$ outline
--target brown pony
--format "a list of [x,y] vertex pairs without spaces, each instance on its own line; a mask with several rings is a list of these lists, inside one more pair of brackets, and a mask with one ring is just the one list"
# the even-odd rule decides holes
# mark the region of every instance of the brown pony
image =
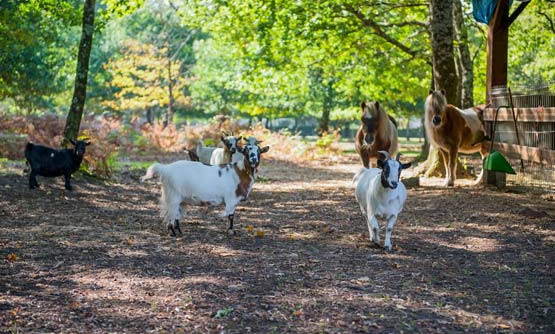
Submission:
[[[487,147],[483,146],[482,142],[487,138],[484,129],[481,119],[483,110],[479,108],[473,108],[462,110],[450,104],[447,104],[444,90],[439,91],[430,90],[429,95],[426,100],[425,105],[425,125],[427,135],[431,144],[437,147],[442,155],[446,172],[445,186],[453,186],[456,175],[457,158],[458,152],[467,153],[481,152],[482,160],[487,156],[488,152]],[[477,184],[481,181],[483,174],[483,169],[476,182]]]
[[370,158],[375,157],[379,157],[378,150],[390,152],[390,156],[395,156],[398,149],[398,144],[397,125],[394,119],[386,113],[382,109],[378,101],[368,103],[362,102],[361,107],[362,112],[361,125],[356,134],[355,139],[355,148],[359,155],[365,168],[371,167]]

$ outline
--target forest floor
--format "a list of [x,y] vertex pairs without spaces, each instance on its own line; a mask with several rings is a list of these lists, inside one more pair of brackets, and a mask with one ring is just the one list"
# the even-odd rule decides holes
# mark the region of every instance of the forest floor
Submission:
[[360,164],[353,153],[327,160],[300,165],[278,161],[264,161],[250,200],[238,206],[235,237],[228,237],[226,219],[216,218],[221,209],[191,208],[189,221],[182,223],[183,237],[169,237],[158,213],[159,181],[137,182],[145,170],[127,170],[108,182],[77,176],[72,193],[63,189],[63,178],[49,179],[39,178],[40,190],[28,190],[26,176],[17,168],[0,172],[0,333],[371,333],[555,333],[555,205],[554,196],[471,187],[462,179],[453,189],[442,188],[439,180],[408,190],[408,199],[393,232],[393,252],[370,246],[367,227],[354,198],[351,181]]

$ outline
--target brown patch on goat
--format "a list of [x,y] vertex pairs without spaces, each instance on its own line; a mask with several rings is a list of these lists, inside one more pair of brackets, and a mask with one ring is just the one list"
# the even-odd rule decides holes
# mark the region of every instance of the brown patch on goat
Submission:
[[236,194],[239,198],[246,199],[249,193],[249,189],[252,181],[252,171],[250,167],[251,166],[246,165],[244,170],[240,169],[237,164],[234,164],[233,167],[235,171],[239,177],[239,184],[237,185]]

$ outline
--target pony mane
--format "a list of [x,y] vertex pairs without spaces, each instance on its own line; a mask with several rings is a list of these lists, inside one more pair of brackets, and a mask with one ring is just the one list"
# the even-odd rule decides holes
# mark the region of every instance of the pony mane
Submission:
[[[379,120],[378,123],[379,124],[377,133],[385,139],[387,139],[384,137],[387,137],[389,133],[389,124],[390,118],[388,114],[381,108],[380,104],[377,111]],[[394,121],[393,123],[396,125]]]
[[447,102],[445,97],[440,90],[435,90],[430,92],[425,102],[425,120],[424,124],[426,131],[426,136],[428,137],[428,141],[437,146],[438,146],[436,142],[432,136],[432,119],[434,112],[444,112],[447,108]]

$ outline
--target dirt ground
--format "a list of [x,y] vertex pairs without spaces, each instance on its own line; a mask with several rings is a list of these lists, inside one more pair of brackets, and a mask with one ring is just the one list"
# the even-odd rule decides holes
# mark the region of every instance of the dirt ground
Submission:
[[370,247],[367,228],[353,194],[351,178],[359,166],[354,154],[347,157],[301,165],[276,161],[265,161],[250,199],[239,206],[236,216],[237,237],[226,236],[226,219],[216,218],[221,209],[194,208],[188,221],[182,224],[183,238],[170,238],[158,214],[159,182],[138,183],[141,171],[124,172],[111,182],[80,178],[73,181],[74,192],[63,190],[63,178],[51,179],[39,178],[40,190],[29,191],[26,177],[20,173],[0,174],[0,333],[390,333],[555,333],[555,204],[553,197],[472,187],[466,185],[448,189],[436,185],[441,181],[409,190],[407,202],[393,233],[393,252]]

